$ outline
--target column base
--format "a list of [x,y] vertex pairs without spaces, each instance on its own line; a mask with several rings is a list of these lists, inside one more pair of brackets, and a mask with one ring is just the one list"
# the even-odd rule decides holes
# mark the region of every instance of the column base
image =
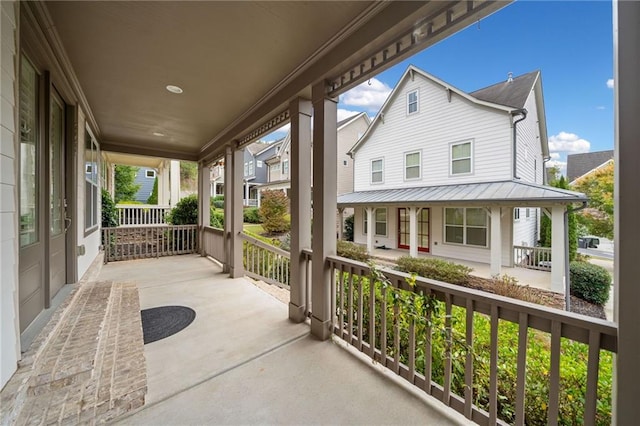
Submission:
[[305,321],[307,317],[305,313],[306,307],[304,306],[298,306],[293,303],[289,302],[289,320],[295,323],[300,323]]
[[312,315],[311,320],[311,335],[318,339],[323,341],[328,340],[331,336],[331,321],[327,320],[323,321],[317,318]]
[[245,276],[243,268],[235,268],[231,267],[230,270],[230,277],[233,278],[240,278]]

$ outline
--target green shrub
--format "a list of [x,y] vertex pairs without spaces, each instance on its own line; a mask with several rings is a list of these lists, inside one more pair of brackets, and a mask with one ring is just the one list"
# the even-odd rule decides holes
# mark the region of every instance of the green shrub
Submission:
[[198,224],[198,200],[197,195],[193,194],[182,199],[177,203],[176,207],[171,210],[167,217],[167,222],[176,225]]
[[370,255],[367,253],[366,248],[360,245],[350,242],[337,240],[337,255],[343,257],[362,262],[366,262],[370,259]]
[[584,262],[570,262],[570,292],[571,294],[584,300],[599,305],[604,305],[607,301],[609,297],[611,282],[611,277],[607,270],[600,266]]
[[404,272],[410,273],[414,273],[420,276],[453,284],[463,284],[467,282],[472,268],[439,259],[429,258],[416,258],[408,256],[402,256],[397,261],[397,269]]
[[259,210],[257,207],[250,207],[252,208],[247,208],[243,210],[243,219],[245,223],[249,223],[258,224],[262,223],[262,219],[260,215]]
[[146,202],[148,204],[153,205],[157,205],[158,203],[158,177],[156,176],[153,187],[152,192]]
[[145,204],[141,202],[136,200],[122,200],[118,202],[118,204],[129,205],[140,205]]
[[210,226],[216,228],[224,229],[224,213],[223,211],[212,208],[210,210]]
[[211,202],[214,207],[218,209],[223,209],[224,207],[224,200],[212,200],[212,202]]
[[352,214],[345,219],[344,240],[349,241],[353,241],[354,239],[354,215]]
[[118,223],[115,203],[108,192],[103,188],[101,192],[102,218],[102,227],[117,227]]
[[262,225],[264,230],[271,234],[286,232],[290,230],[290,215],[287,221],[288,199],[282,191],[272,190],[267,190],[262,193],[262,198],[260,210],[260,214],[263,219]]

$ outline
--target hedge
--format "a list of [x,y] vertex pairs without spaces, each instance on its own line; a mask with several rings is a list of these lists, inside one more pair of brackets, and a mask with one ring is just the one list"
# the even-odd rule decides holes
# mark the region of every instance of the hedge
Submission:
[[600,266],[585,262],[579,262],[575,261],[570,263],[570,294],[580,298],[588,302],[602,306],[607,302],[609,297],[611,284],[611,276],[607,270]]
[[337,243],[337,255],[343,257],[362,262],[367,262],[370,258],[369,254],[367,253],[366,248],[360,245],[351,242],[338,240]]
[[439,259],[429,258],[416,258],[408,256],[404,256],[397,259],[397,269],[404,272],[416,274],[423,277],[453,284],[465,284],[469,278],[469,274],[472,270],[472,268]]

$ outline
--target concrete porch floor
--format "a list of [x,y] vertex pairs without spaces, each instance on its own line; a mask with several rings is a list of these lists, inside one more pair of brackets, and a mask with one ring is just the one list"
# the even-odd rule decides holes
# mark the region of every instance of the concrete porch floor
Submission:
[[120,424],[435,424],[470,424],[465,418],[417,390],[335,341],[321,342],[310,337],[308,324],[293,324],[287,320],[287,306],[255,286],[246,279],[229,279],[216,264],[205,258],[189,255],[143,260],[111,263],[103,267],[99,279],[136,283],[139,290],[141,309],[165,305],[186,305],[196,310],[196,318],[190,326],[169,338],[145,345],[148,391],[145,406],[138,411],[116,420]]

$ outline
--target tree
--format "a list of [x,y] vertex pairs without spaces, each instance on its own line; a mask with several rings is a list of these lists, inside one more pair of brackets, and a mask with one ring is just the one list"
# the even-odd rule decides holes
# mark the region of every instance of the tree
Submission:
[[272,190],[262,191],[261,201],[260,214],[264,220],[262,224],[263,229],[270,234],[286,232],[290,229],[290,224],[287,219],[288,199],[282,191]]
[[[569,212],[568,215],[568,230],[567,228],[569,244],[569,260],[573,261],[577,254],[577,248],[578,242],[576,213]],[[551,233],[551,219],[544,214],[541,219],[540,237],[540,245],[544,247],[551,247],[552,242]],[[564,176],[560,176],[559,178],[554,180],[550,185],[562,189],[568,189],[568,184]]]
[[580,220],[589,230],[591,234],[609,238],[613,238],[614,196],[614,162],[612,161],[605,166],[579,179],[573,186],[574,190],[585,193],[589,198],[589,208],[582,212],[580,216]]
[[130,201],[134,200],[136,194],[142,185],[138,184],[135,184],[135,180],[136,174],[139,168],[125,165],[115,165],[115,191],[114,200],[116,204],[122,201]]
[[197,180],[198,170],[197,163],[193,162],[185,161],[180,161],[180,183],[182,189],[189,191],[197,189]]
[[147,204],[156,205],[158,204],[158,177],[156,176],[153,187],[151,195],[149,197],[146,202]]
[[103,228],[110,227],[114,227],[118,226],[118,222],[117,218],[116,207],[114,202],[111,198],[110,194],[104,189],[102,189],[101,194],[101,212],[102,218],[101,225]]

